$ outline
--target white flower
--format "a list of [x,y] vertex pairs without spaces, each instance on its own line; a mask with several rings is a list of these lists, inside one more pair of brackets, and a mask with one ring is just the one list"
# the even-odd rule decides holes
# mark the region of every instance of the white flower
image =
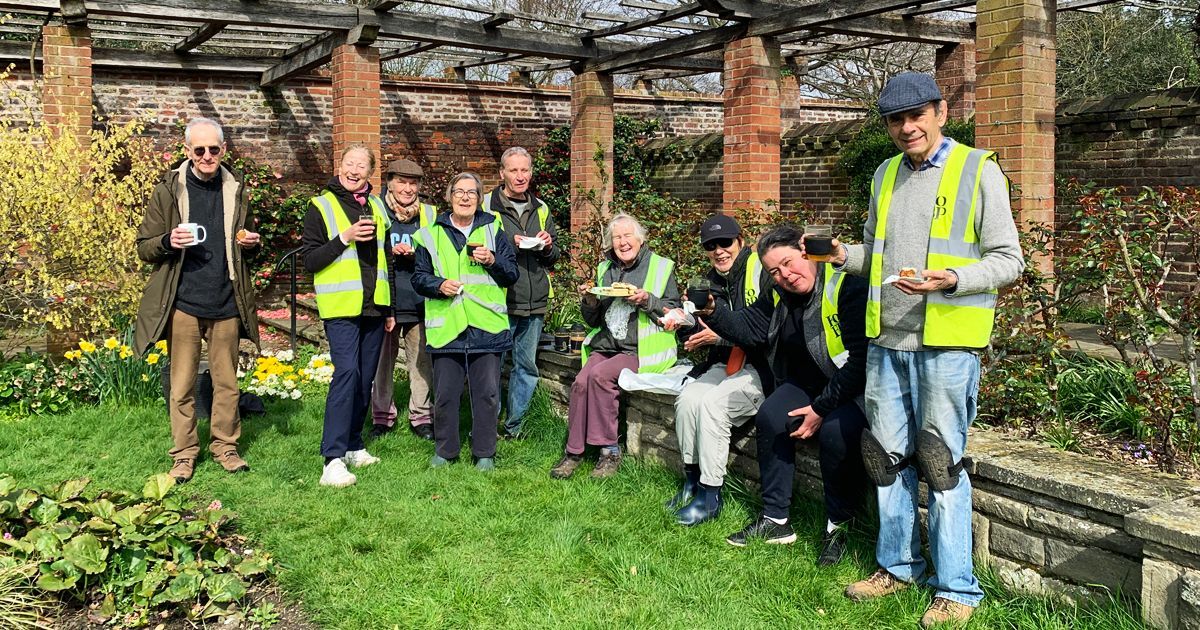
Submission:
[[302,392],[298,389],[293,389],[291,393],[291,397],[293,400],[297,400],[301,398]]

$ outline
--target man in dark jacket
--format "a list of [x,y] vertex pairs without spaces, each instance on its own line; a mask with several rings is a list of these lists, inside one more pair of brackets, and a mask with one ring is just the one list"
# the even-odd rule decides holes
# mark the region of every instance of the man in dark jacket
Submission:
[[185,129],[185,148],[188,158],[168,173],[155,188],[136,238],[138,257],[154,266],[138,311],[135,344],[143,352],[159,340],[166,339],[171,358],[169,412],[173,439],[171,476],[180,483],[190,480],[200,453],[194,410],[194,393],[202,339],[206,341],[213,388],[210,453],[227,471],[234,473],[250,470],[236,449],[241,430],[238,408],[237,356],[239,339],[245,337],[259,343],[251,275],[242,251],[259,246],[260,235],[252,230],[254,223],[248,211],[248,195],[244,186],[220,161],[226,150],[222,128],[213,120],[194,117]]
[[375,376],[371,402],[373,421],[370,437],[377,438],[393,429],[398,413],[393,398],[395,365],[401,343],[404,344],[410,389],[409,406],[409,423],[414,434],[425,440],[433,440],[431,386],[432,368],[429,356],[425,350],[424,299],[413,287],[411,278],[415,267],[415,247],[412,240],[417,230],[428,225],[436,216],[436,206],[421,202],[419,197],[424,170],[410,159],[392,161],[385,170],[384,175],[387,192],[383,203],[392,223],[386,248],[393,260],[392,305],[396,324],[392,331],[385,334],[378,367]]
[[524,416],[539,380],[536,356],[551,290],[548,272],[561,255],[557,242],[557,233],[547,205],[530,191],[532,172],[532,157],[523,147],[511,147],[501,155],[500,185],[483,197],[482,208],[501,218],[504,232],[513,244],[520,275],[516,283],[508,289],[508,312],[514,345],[512,350],[513,366],[509,377],[506,418],[503,437],[510,439],[520,436]]

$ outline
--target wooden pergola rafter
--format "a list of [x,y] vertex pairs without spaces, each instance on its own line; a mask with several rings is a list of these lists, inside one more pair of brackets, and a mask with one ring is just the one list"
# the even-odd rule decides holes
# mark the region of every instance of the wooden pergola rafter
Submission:
[[[377,0],[365,7],[270,0],[214,3],[203,0],[0,0],[0,10],[13,11],[17,17],[0,28],[0,38],[32,37],[47,13],[67,24],[91,26],[99,63],[115,60],[132,67],[239,70],[229,61],[243,59],[241,70],[259,73],[262,86],[276,85],[328,63],[334,47],[346,43],[380,48],[383,61],[415,56],[446,61],[462,77],[467,68],[502,65],[524,72],[566,69],[639,75],[644,78],[685,76],[723,70],[718,51],[728,42],[743,36],[773,36],[785,44],[784,54],[815,56],[846,51],[848,44],[812,45],[806,43],[824,34],[850,35],[859,47],[906,41],[938,46],[974,41],[974,26],[967,11],[974,10],[974,0],[697,0],[672,4],[647,0],[624,0],[620,5],[643,15],[585,14],[575,21],[449,0],[433,0],[423,3],[457,10],[461,18],[397,11],[404,2]],[[1085,10],[1115,0],[1059,0],[1059,10]],[[923,17],[949,11],[968,16],[957,20]]]

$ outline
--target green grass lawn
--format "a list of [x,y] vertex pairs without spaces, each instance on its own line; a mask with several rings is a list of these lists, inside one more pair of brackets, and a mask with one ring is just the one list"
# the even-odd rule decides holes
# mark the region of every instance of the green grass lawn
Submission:
[[[538,394],[527,441],[500,444],[495,472],[479,473],[465,461],[445,469],[427,469],[433,446],[399,430],[368,446],[383,462],[357,471],[358,485],[343,490],[318,487],[323,397],[269,405],[269,414],[245,420],[241,451],[254,470],[231,477],[205,455],[194,479],[181,490],[205,503],[214,498],[239,514],[238,528],[281,560],[281,585],[320,626],[334,628],[568,627],[573,628],[913,628],[929,600],[929,593],[917,588],[880,601],[856,604],[842,597],[843,586],[870,573],[874,567],[869,527],[855,534],[852,558],[829,570],[815,567],[815,547],[823,521],[819,503],[802,502],[793,513],[800,539],[795,545],[734,548],[723,541],[756,512],[752,496],[734,496],[718,520],[689,530],[674,525],[661,503],[676,490],[677,478],[663,467],[627,460],[617,478],[591,480],[589,463],[571,481],[553,481],[546,473],[560,455],[565,426]],[[78,476],[91,476],[95,487],[139,490],[148,476],[167,470],[170,437],[164,409],[84,409],[65,416],[0,423],[0,469],[24,483],[47,483]],[[1135,615],[1114,604],[1086,610],[1003,592],[991,576],[982,576],[989,595],[970,628],[1141,628]]]

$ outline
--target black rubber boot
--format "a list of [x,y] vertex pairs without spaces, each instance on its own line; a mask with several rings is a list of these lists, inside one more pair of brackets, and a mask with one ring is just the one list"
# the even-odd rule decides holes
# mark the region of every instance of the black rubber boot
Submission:
[[723,505],[720,486],[715,487],[698,484],[696,494],[692,501],[676,513],[676,523],[685,526],[693,526],[717,518]]
[[700,471],[698,464],[684,464],[684,470],[685,478],[681,489],[669,500],[665,503],[665,507],[670,510],[675,511],[685,505],[695,496],[697,487],[699,483]]

